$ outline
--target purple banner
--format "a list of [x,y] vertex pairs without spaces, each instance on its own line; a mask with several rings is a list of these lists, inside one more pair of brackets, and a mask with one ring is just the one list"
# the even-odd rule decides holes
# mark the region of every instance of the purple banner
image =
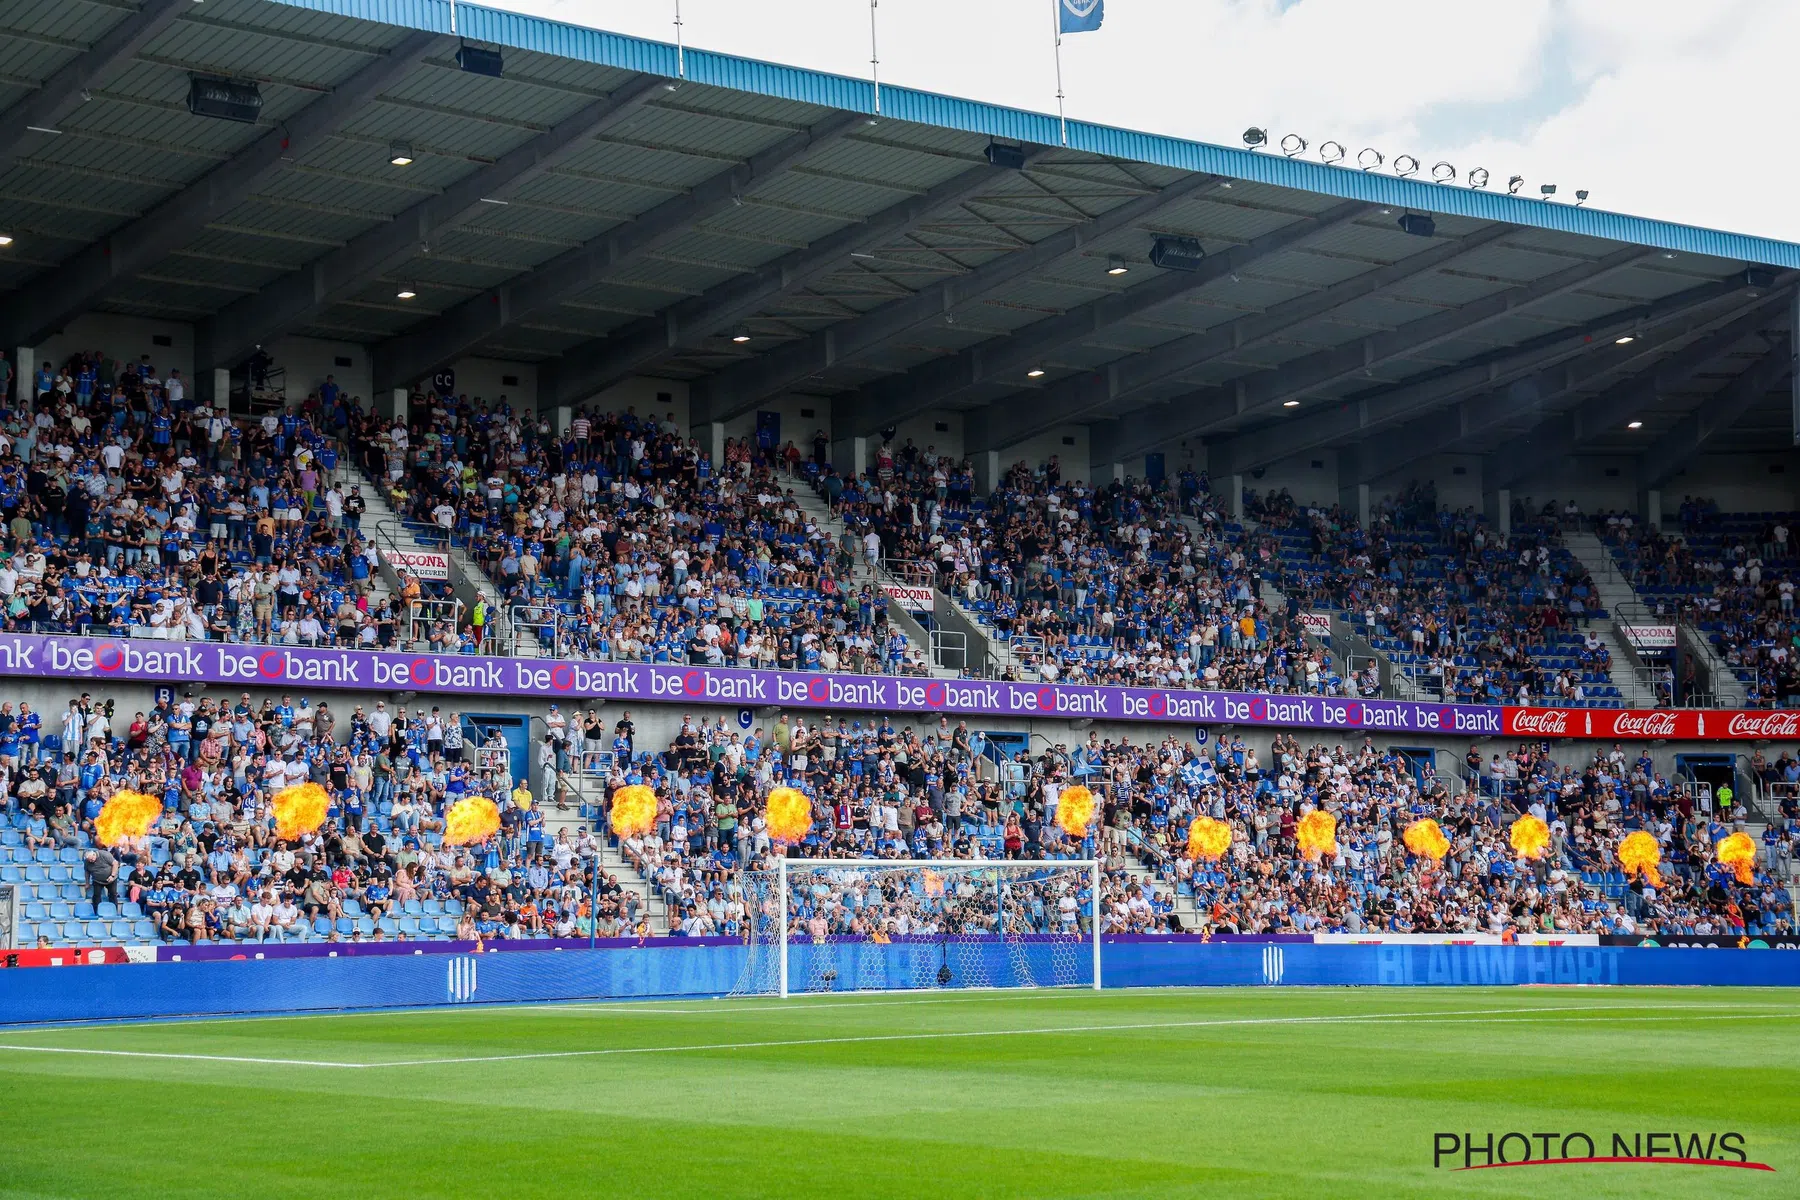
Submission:
[[139,683],[214,683],[230,687],[315,688],[650,703],[773,706],[826,711],[1242,725],[1499,737],[1504,732],[1502,707],[1151,688],[849,675],[718,667],[533,659],[0,633],[0,674],[77,680],[104,687],[108,681]]

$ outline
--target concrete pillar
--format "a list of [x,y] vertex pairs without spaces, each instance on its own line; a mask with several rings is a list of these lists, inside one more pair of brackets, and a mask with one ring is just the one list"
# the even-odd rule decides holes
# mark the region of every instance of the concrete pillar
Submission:
[[551,409],[550,414],[552,429],[559,437],[569,429],[573,418],[573,407],[568,405],[559,405]]
[[229,408],[230,380],[229,368],[214,368],[207,373],[210,379],[210,393],[207,398],[212,406],[219,409]]
[[870,438],[853,436],[833,440],[830,447],[831,463],[840,476],[847,478],[861,476],[868,470]]
[[999,451],[989,450],[972,455],[975,472],[975,479],[978,492],[983,495],[991,494],[998,486],[1002,476],[1001,457]]
[[1224,505],[1233,520],[1239,522],[1243,521],[1245,516],[1244,493],[1244,475],[1234,474],[1225,478],[1225,491],[1223,499]]
[[1123,484],[1126,478],[1126,468],[1124,463],[1120,462],[1113,462],[1111,466],[1112,477],[1114,481]]
[[18,401],[28,403],[35,399],[34,384],[35,373],[38,368],[35,348],[21,345],[15,352],[15,394]]
[[1650,489],[1640,494],[1640,515],[1643,522],[1651,529],[1660,532],[1663,519],[1663,498],[1660,489]]
[[1483,494],[1485,514],[1491,528],[1506,536],[1510,536],[1511,528],[1512,494],[1510,489],[1499,489]]
[[1340,488],[1340,505],[1347,512],[1352,515],[1359,525],[1366,529],[1370,519],[1370,486],[1366,484],[1356,484],[1348,487]]
[[701,435],[716,473],[723,468],[725,456],[726,428],[724,422],[709,422]]
[[409,390],[404,386],[376,396],[376,410],[380,415],[403,422],[407,421],[409,406]]

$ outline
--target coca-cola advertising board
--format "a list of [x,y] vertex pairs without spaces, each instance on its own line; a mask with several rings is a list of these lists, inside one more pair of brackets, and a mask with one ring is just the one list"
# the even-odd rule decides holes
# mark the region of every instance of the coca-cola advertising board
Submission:
[[1721,740],[1774,741],[1800,739],[1800,711],[1762,711],[1670,709],[1653,710],[1534,707],[1505,707],[1504,724],[1508,736],[1566,738],[1683,740],[1688,741]]

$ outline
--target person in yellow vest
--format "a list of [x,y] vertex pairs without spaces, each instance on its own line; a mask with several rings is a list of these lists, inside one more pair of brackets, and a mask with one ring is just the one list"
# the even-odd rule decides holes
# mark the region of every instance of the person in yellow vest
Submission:
[[488,603],[484,594],[479,593],[471,612],[471,623],[477,652],[482,652],[486,650],[485,642],[490,615]]
[[1715,795],[1717,800],[1721,815],[1729,815],[1734,796],[1733,788],[1727,783],[1720,786]]

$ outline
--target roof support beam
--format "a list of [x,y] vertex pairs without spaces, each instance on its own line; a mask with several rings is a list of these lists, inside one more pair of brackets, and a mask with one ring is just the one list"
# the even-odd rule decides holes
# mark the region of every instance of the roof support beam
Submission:
[[364,65],[344,82],[188,186],[124,227],[92,244],[42,278],[42,285],[20,289],[0,309],[0,329],[9,344],[33,344],[89,307],[115,282],[132,277],[193,238],[204,226],[235,208],[276,172],[343,127],[430,54],[453,45],[453,39],[430,33],[413,33],[386,54]]
[[427,255],[439,234],[462,223],[482,208],[482,198],[501,198],[565,160],[589,138],[628,117],[660,89],[660,80],[638,75],[612,93],[593,102],[495,160],[357,237],[202,323],[196,331],[196,363],[201,370],[237,364],[256,347],[305,322],[390,269],[422,253]]
[[[863,388],[848,405],[854,410],[880,414],[880,419],[850,431],[862,437],[892,423],[897,418],[940,407],[987,385],[1011,381],[1021,385],[1026,371],[1038,366],[1058,349],[1176,300],[1265,258],[1286,251],[1305,239],[1342,226],[1371,211],[1368,205],[1354,200],[1292,222],[1252,240],[1206,257],[1195,271],[1160,271],[1147,281],[1079,306]],[[982,432],[968,453],[1001,448],[1023,439],[992,441]],[[1036,398],[1026,395],[1008,410],[1036,410]]]
[[507,327],[550,309],[691,231],[695,225],[740,203],[744,192],[829,147],[866,122],[859,114],[836,113],[809,129],[792,134],[744,162],[713,175],[692,188],[560,255],[491,291],[476,295],[420,326],[387,340],[374,353],[374,390],[409,385],[464,355]]
[[1609,339],[1646,321],[1658,320],[1717,301],[1744,288],[1740,281],[1704,285],[1576,327],[1546,334],[1522,344],[1494,352],[1466,366],[1438,371],[1418,379],[1349,399],[1324,412],[1316,411],[1226,440],[1208,449],[1209,470],[1218,474],[1247,472],[1310,449],[1345,440],[1360,439],[1376,430],[1475,391],[1496,388],[1517,372],[1542,370],[1557,360],[1581,353],[1597,339]]
[[1496,223],[1460,239],[1448,239],[1420,253],[1222,324],[1210,330],[1172,340],[1144,352],[1123,358],[1101,370],[1061,380],[1046,388],[1013,396],[965,419],[965,450],[970,454],[986,449],[1003,449],[1080,418],[1115,401],[1138,396],[1209,361],[1228,355],[1379,289],[1440,268],[1453,259],[1511,234],[1514,227]]
[[1647,252],[1638,247],[1626,247],[1595,261],[1579,263],[1537,280],[1345,345],[1322,349],[1269,370],[1253,373],[1219,387],[1200,390],[1172,400],[1159,419],[1112,422],[1092,442],[1093,461],[1123,461],[1187,437],[1211,431],[1242,416],[1271,410],[1286,401],[1363,373],[1381,362],[1416,354],[1532,304],[1565,293],[1642,259]]
[[[1340,458],[1340,486],[1372,482],[1398,472],[1412,462],[1454,450],[1469,440],[1494,433],[1522,416],[1543,414],[1550,402],[1618,370],[1655,349],[1656,343],[1680,340],[1718,322],[1719,313],[1684,321],[1679,327],[1658,335],[1645,334],[1627,346],[1608,344],[1598,352],[1557,365],[1511,383],[1504,391],[1472,397],[1449,409],[1409,422],[1402,435],[1371,439],[1355,449],[1353,470]],[[1510,487],[1546,461],[1572,453],[1581,437],[1620,428],[1659,393],[1676,387],[1769,323],[1773,308],[1766,302],[1655,364],[1650,373],[1631,376],[1580,403],[1574,410],[1541,423],[1495,458],[1483,481],[1488,490]]]
[[972,304],[1098,239],[1136,224],[1167,205],[1217,185],[1221,178],[1197,173],[1047,237],[1023,249],[1004,254],[960,276],[956,276],[785,345],[696,384],[692,390],[692,422],[723,421],[752,409],[758,402],[840,362],[849,361],[920,324],[953,313],[957,307]]
[[1639,486],[1644,489],[1658,489],[1671,480],[1682,468],[1702,451],[1709,439],[1732,426],[1785,380],[1794,369],[1794,336],[1788,332],[1775,340],[1765,357],[1656,441],[1643,455],[1639,473]]
[[540,395],[546,405],[576,405],[631,375],[653,367],[672,353],[693,348],[782,297],[794,294],[844,266],[848,255],[871,250],[898,235],[963,204],[994,182],[994,169],[985,165],[968,169],[930,189],[832,233],[803,249],[795,250],[754,271],[741,275],[604,337],[571,348],[540,371]]
[[0,175],[10,168],[15,159],[56,134],[40,132],[54,129],[85,102],[84,94],[101,85],[141,49],[191,7],[195,0],[146,0],[139,9],[106,31],[89,47],[54,72],[45,82],[0,115]]

